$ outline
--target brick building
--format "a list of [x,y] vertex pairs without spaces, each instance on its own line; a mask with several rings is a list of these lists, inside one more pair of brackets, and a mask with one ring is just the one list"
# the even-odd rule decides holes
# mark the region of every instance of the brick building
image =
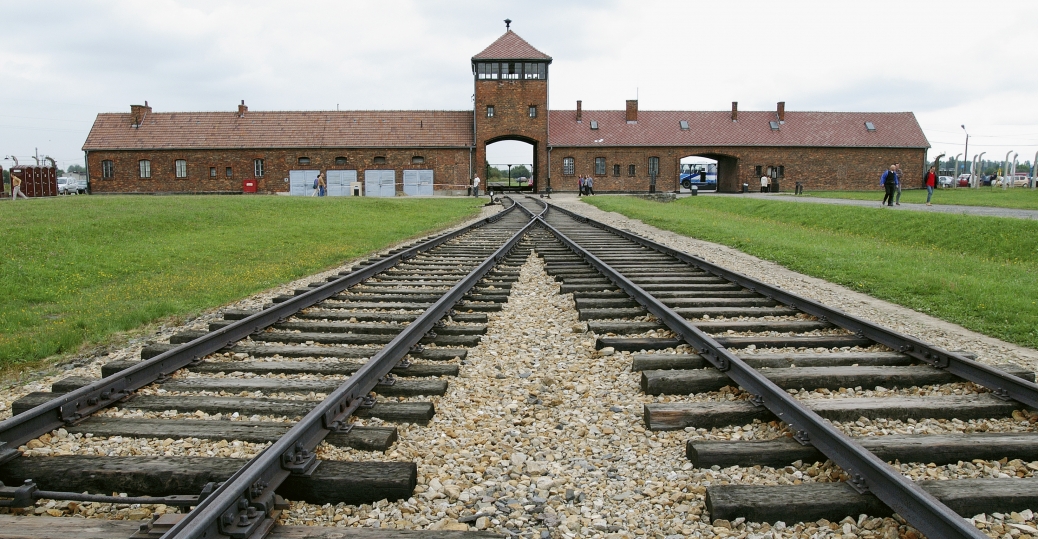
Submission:
[[681,159],[694,155],[716,160],[718,191],[738,191],[744,183],[755,185],[762,174],[771,174],[783,189],[799,181],[808,189],[875,189],[881,172],[894,161],[911,175],[924,170],[928,143],[913,113],[815,112],[786,111],[781,101],[774,111],[739,111],[733,101],[732,111],[638,111],[638,101],[628,100],[623,110],[583,111],[579,100],[574,110],[549,110],[549,69],[552,59],[510,30],[471,60],[475,97],[472,111],[249,111],[243,101],[234,112],[154,112],[149,105],[132,105],[129,113],[99,113],[84,145],[93,193],[235,193],[254,185],[260,193],[309,194],[318,171],[326,171],[330,194],[382,196],[464,193],[473,175],[485,175],[487,146],[502,140],[517,140],[533,145],[533,189],[576,190],[577,175],[594,175],[596,192],[677,191]]

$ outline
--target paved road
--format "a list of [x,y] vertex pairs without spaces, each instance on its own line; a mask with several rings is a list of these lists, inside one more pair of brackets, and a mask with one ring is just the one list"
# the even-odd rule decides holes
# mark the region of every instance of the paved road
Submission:
[[762,193],[710,194],[704,196],[726,196],[758,198],[809,203],[844,205],[871,207],[885,211],[919,211],[971,215],[995,217],[1005,217],[1038,220],[1038,210],[1030,210],[972,206],[944,205],[932,205],[903,203],[899,206],[887,207],[881,207],[879,201],[882,196],[882,192],[877,192],[877,201],[871,201],[795,196],[783,193]]

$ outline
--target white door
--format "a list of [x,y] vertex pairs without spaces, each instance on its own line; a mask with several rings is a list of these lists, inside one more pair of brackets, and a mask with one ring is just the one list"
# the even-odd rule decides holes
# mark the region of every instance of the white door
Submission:
[[351,196],[350,184],[357,181],[357,170],[327,170],[328,196]]
[[391,197],[395,196],[395,170],[365,170],[365,195],[377,197]]
[[405,195],[412,196],[429,196],[433,194],[433,170],[403,170],[403,191]]
[[314,191],[313,184],[319,173],[317,170],[290,170],[290,195],[295,196],[310,196]]

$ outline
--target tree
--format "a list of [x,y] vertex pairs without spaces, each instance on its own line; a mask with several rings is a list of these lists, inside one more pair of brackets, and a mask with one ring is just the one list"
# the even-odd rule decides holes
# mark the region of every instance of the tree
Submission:
[[515,179],[516,178],[524,177],[529,178],[531,175],[529,169],[524,165],[519,165],[511,167],[511,178]]
[[75,164],[68,166],[67,172],[70,173],[86,173],[86,170],[84,166],[76,164]]

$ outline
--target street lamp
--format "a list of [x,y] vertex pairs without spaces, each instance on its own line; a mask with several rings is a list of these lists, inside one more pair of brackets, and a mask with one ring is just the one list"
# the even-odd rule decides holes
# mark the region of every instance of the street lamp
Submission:
[[960,126],[966,134],[966,141],[964,151],[964,162],[969,160],[968,155],[968,146],[969,134],[964,125],[965,124],[961,124]]

